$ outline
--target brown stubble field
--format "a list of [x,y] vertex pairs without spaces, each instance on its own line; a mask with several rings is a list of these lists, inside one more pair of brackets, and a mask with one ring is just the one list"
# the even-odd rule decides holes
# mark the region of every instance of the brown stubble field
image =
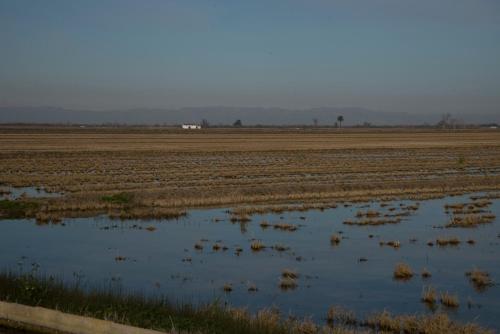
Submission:
[[[0,183],[14,186],[38,186],[54,192],[65,192],[63,197],[40,200],[41,210],[51,215],[79,215],[105,212],[124,217],[167,217],[182,209],[205,206],[230,206],[296,203],[327,203],[373,199],[411,198],[420,199],[465,192],[500,189],[500,132],[493,130],[464,130],[450,131],[403,129],[307,129],[213,129],[185,132],[175,129],[143,128],[80,128],[2,127],[0,131]],[[103,200],[103,196],[115,195],[126,193],[124,201]]]

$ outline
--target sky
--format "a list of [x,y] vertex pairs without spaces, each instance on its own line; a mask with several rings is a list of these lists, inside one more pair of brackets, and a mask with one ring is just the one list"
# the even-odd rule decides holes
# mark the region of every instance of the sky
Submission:
[[500,112],[500,0],[255,0],[249,1],[133,0],[0,0],[0,106],[55,106],[67,108],[97,110],[141,108],[171,108],[205,106],[238,106],[279,107],[296,109],[315,107],[361,107],[378,110],[408,112]]

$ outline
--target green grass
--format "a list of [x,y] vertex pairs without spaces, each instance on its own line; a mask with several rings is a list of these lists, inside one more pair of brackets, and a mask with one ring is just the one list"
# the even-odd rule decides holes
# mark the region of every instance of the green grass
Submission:
[[0,200],[0,218],[9,219],[15,219],[22,218],[33,215],[33,211],[37,209],[39,205],[37,202],[28,201],[20,200],[10,200],[6,199],[4,200]]
[[102,201],[114,204],[129,204],[132,200],[133,197],[132,194],[122,192],[117,194],[109,195],[102,196],[101,199]]

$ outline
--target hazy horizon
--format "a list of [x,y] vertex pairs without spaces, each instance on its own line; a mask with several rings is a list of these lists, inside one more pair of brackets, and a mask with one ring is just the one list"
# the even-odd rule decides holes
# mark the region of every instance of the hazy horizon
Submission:
[[85,110],[169,109],[188,107],[223,106],[280,108],[293,109],[354,107],[380,111],[418,114],[467,113],[495,114],[500,112],[500,2],[492,0],[399,1],[395,0],[275,1],[236,2],[232,1],[147,1],[117,0],[76,2],[64,1],[0,0],[0,36],[3,48],[0,64],[0,106],[48,106]]

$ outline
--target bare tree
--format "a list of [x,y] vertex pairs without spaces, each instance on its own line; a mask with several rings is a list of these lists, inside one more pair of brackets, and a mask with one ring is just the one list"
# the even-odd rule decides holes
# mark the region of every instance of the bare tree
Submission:
[[313,118],[313,123],[316,128],[318,125],[318,119],[317,118]]

